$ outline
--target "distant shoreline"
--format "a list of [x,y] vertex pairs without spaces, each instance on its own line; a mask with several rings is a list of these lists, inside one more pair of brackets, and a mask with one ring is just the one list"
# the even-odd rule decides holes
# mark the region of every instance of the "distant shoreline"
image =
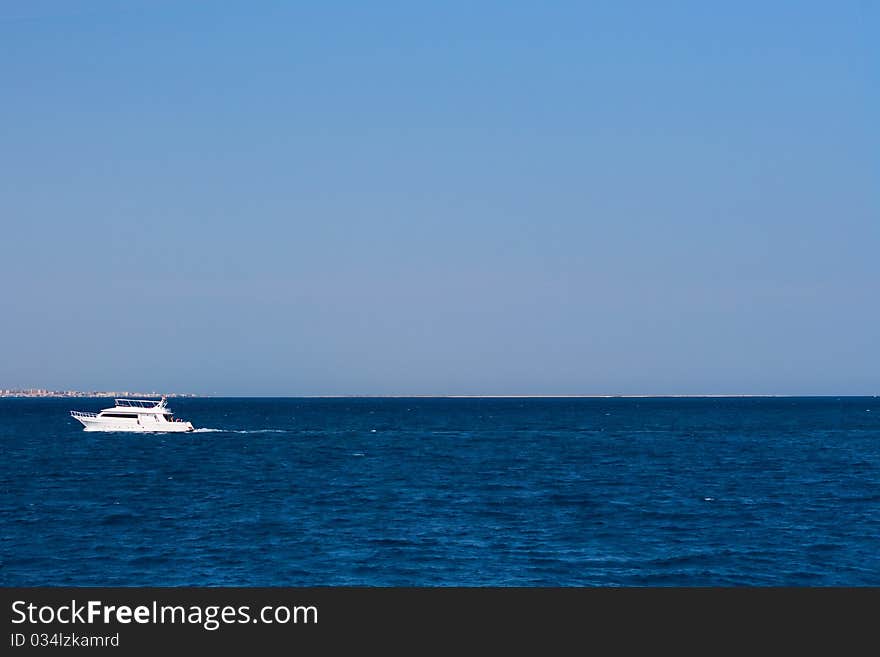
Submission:
[[113,391],[53,391],[42,389],[2,389],[0,393],[0,398],[131,398],[160,398],[164,396],[169,398],[200,397],[201,395],[186,393],[174,393]]

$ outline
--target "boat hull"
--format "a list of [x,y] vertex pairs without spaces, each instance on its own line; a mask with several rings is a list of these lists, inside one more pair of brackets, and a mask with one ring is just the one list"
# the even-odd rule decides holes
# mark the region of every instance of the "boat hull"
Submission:
[[148,424],[141,424],[139,420],[129,420],[121,421],[117,419],[80,416],[72,413],[72,416],[84,426],[84,431],[95,432],[123,432],[146,433],[181,433],[194,431],[193,425],[189,422],[155,422]]

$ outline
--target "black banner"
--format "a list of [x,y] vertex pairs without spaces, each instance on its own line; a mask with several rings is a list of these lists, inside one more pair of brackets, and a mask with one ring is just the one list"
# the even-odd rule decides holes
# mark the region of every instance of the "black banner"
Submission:
[[441,588],[58,588],[3,588],[4,654],[12,655],[37,650],[90,649],[126,654],[218,649],[290,654],[298,650],[407,649],[417,653],[429,649],[455,650],[503,648],[589,652],[609,643],[616,650],[654,648],[790,648],[795,644],[833,649],[873,639],[880,589],[775,589]]

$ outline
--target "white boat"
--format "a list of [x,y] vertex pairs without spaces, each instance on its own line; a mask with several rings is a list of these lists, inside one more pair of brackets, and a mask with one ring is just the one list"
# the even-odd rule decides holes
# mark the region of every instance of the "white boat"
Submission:
[[177,419],[167,406],[166,397],[162,396],[161,401],[133,399],[115,399],[115,407],[102,409],[99,413],[70,410],[71,416],[83,424],[85,431],[138,432],[190,432],[195,430],[190,422]]

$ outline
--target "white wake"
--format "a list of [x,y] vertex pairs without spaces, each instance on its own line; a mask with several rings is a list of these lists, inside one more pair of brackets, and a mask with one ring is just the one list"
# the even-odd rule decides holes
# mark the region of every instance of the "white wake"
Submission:
[[237,430],[213,428],[199,428],[194,429],[193,433],[198,433],[221,432],[225,433],[248,434],[273,433],[287,433],[291,431],[287,429],[264,429],[242,430]]

